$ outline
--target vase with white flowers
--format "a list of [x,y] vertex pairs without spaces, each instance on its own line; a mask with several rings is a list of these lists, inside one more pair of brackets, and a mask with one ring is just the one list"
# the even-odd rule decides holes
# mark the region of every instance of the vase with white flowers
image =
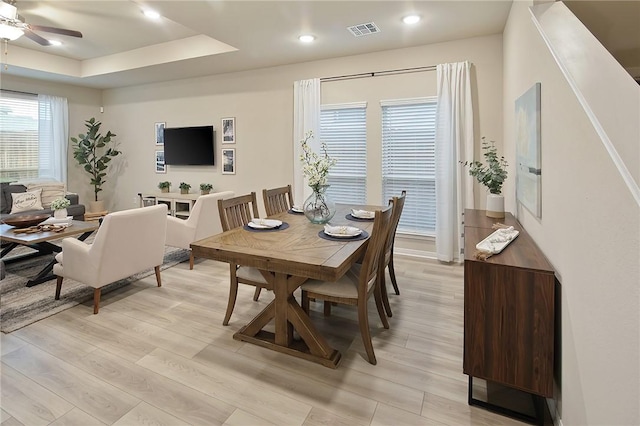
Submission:
[[53,200],[51,204],[51,208],[53,211],[53,217],[57,219],[67,219],[67,207],[69,207],[71,203],[69,199],[62,197],[60,197]]
[[329,169],[336,164],[336,159],[331,158],[328,154],[325,142],[321,143],[322,155],[314,152],[308,142],[313,138],[313,132],[309,131],[301,142],[302,149],[301,160],[303,164],[303,173],[307,180],[308,185],[312,188],[312,193],[305,201],[303,205],[303,210],[306,217],[313,223],[324,224],[330,221],[336,213],[335,203],[327,196],[326,192],[329,187],[328,182]]

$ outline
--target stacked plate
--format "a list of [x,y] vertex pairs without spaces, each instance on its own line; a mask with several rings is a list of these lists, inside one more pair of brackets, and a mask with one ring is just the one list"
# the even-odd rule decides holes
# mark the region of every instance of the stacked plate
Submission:
[[263,219],[255,218],[247,224],[250,227],[256,229],[271,229],[280,227],[282,225],[282,221],[278,220],[270,219]]
[[336,226],[324,225],[324,232],[325,234],[335,238],[351,238],[359,236],[362,232],[362,230],[358,228],[349,226]]
[[359,219],[374,219],[375,217],[375,212],[371,211],[354,209],[351,209],[351,216],[352,216]]

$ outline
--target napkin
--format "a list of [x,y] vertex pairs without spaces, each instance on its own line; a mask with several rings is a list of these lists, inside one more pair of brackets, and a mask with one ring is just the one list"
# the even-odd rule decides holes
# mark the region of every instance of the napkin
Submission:
[[250,227],[257,228],[276,228],[282,225],[282,221],[278,220],[270,219],[265,219],[255,218],[248,224]]
[[292,211],[297,212],[303,212],[303,208],[301,206],[293,205],[291,208]]
[[352,209],[351,214],[353,217],[365,219],[373,219],[375,216],[375,212],[371,211],[364,210]]
[[363,232],[359,228],[348,226],[338,226],[324,225],[324,233],[331,235],[337,235],[356,236],[361,234]]

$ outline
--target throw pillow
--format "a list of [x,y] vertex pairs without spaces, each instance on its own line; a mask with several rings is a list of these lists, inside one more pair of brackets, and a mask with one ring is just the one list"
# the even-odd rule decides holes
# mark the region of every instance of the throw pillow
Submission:
[[65,197],[66,193],[65,184],[61,182],[41,182],[39,183],[31,183],[27,184],[27,191],[33,191],[38,189],[42,189],[41,198],[41,202],[44,209],[51,209],[51,202],[57,198]]
[[36,189],[38,190],[23,192],[25,193],[12,193],[12,197],[13,201],[12,205],[11,214],[16,213],[33,210],[44,210],[41,201],[41,195],[42,189]]

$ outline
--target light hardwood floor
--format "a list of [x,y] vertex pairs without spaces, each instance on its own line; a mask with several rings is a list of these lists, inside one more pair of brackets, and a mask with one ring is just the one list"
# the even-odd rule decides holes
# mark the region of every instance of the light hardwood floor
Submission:
[[467,378],[462,372],[463,318],[463,267],[396,256],[396,269],[401,295],[389,294],[393,314],[388,331],[382,328],[372,299],[369,311],[377,366],[368,364],[358,329],[355,309],[335,306],[329,319],[322,316],[322,305],[311,302],[312,320],[344,358],[336,370],[235,340],[231,336],[272,300],[272,293],[263,291],[258,303],[252,300],[254,287],[241,285],[235,310],[228,327],[222,326],[229,286],[228,264],[198,259],[193,271],[185,262],[162,272],[163,287],[157,288],[153,275],[102,298],[100,313],[93,316],[90,304],[80,305],[1,337],[1,382],[0,421],[2,426],[19,425],[330,425],[514,425],[522,423],[467,405]]

